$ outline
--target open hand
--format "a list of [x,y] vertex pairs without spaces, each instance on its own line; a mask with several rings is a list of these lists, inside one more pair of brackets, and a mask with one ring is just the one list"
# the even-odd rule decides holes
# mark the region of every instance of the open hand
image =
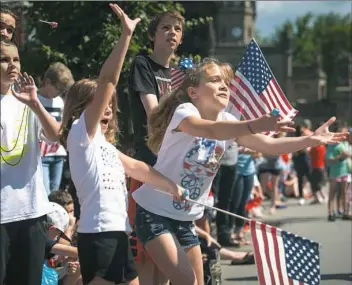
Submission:
[[20,101],[30,107],[38,101],[37,93],[37,89],[35,85],[34,79],[26,73],[21,73],[15,82],[16,88],[12,88],[12,92],[14,96],[15,97]]
[[292,120],[288,119],[280,119],[280,116],[275,116],[271,114],[266,114],[264,115],[253,122],[253,127],[255,132],[263,132],[272,131],[279,132],[277,131],[286,132],[294,132],[295,128],[291,127],[295,124]]
[[113,11],[119,18],[121,21],[123,25],[123,30],[130,35],[132,34],[136,26],[140,21],[142,19],[138,18],[134,19],[133,20],[128,17],[120,7],[116,4],[114,4],[110,3],[109,5]]
[[345,140],[349,134],[348,132],[344,132],[334,133],[329,131],[329,127],[336,121],[336,117],[332,117],[315,131],[311,137],[317,141],[317,145],[322,144],[337,144],[340,142]]

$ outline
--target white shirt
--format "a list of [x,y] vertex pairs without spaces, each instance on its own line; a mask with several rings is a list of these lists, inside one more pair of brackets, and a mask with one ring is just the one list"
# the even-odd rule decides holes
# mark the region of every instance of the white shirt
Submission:
[[38,119],[29,107],[19,101],[12,95],[1,95],[1,198],[1,224],[34,218],[47,214],[49,210],[49,203],[43,181],[42,166],[39,147],[39,139],[46,139],[42,135],[40,123]]
[[[58,122],[62,122],[62,114],[64,106],[64,102],[62,98],[58,96],[54,98],[49,98],[38,95],[38,98],[50,115],[54,117]],[[67,154],[65,148],[61,145],[57,143],[50,146],[44,142],[40,144],[42,156],[66,156]]]
[[[224,141],[220,141],[198,137],[194,137],[182,132],[175,131],[181,122],[186,118],[190,116],[194,116],[201,117],[197,108],[191,103],[185,103],[177,107],[164,136],[161,148],[158,154],[158,158],[154,168],[170,179],[184,188],[190,190],[190,198],[206,204],[212,182],[219,167],[219,163],[226,149],[232,144],[233,140]],[[131,195],[140,206],[153,213],[173,219],[183,221],[192,221],[203,217],[204,207],[196,204],[192,204],[188,202],[180,202],[174,201],[171,195],[166,194],[156,191],[154,187],[145,183]],[[222,111],[219,115],[222,120],[237,120],[230,114]]]
[[67,149],[69,153],[69,161],[71,176],[76,188],[81,208],[80,223],[79,221],[78,232],[83,233],[91,233],[111,231],[130,231],[130,227],[127,214],[127,193],[124,168],[119,157],[119,151],[111,144],[106,141],[105,137],[101,132],[100,124],[99,124],[94,138],[90,141],[86,127],[84,111],[78,120],[75,120],[69,133],[67,141]]

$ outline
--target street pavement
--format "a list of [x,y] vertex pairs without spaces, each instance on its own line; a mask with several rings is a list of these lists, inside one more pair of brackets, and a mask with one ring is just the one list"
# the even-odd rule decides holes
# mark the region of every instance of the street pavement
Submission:
[[[264,212],[266,216],[263,220],[268,224],[272,225],[295,234],[317,241],[321,244],[320,253],[321,281],[321,285],[352,285],[352,222],[338,219],[336,222],[327,222],[327,209],[326,204],[320,205],[308,205],[302,206],[298,205],[297,200],[291,200],[288,202],[289,208],[278,210],[275,216],[267,216],[268,206]],[[251,285],[258,284],[256,266],[254,265],[231,266],[229,261],[222,261],[223,279],[223,285]],[[246,251],[250,251],[252,246],[245,246],[240,249]]]

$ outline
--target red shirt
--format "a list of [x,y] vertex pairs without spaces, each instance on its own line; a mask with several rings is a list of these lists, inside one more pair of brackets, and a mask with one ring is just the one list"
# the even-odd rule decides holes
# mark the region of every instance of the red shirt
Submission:
[[322,168],[326,167],[325,166],[325,161],[326,147],[323,145],[318,145],[320,146],[313,147],[310,151],[311,165],[313,169]]

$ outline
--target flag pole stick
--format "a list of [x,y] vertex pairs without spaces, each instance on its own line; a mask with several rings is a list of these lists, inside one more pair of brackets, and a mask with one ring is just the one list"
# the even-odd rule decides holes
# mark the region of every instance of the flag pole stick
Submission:
[[[251,221],[251,219],[235,214],[221,209],[216,207],[210,206],[201,202],[199,202],[189,198],[184,199],[189,202],[203,206],[223,213],[234,217],[242,219],[249,222]],[[161,190],[155,189],[156,191],[169,195],[173,196],[172,195],[172,194]],[[182,203],[181,201],[180,203]]]

